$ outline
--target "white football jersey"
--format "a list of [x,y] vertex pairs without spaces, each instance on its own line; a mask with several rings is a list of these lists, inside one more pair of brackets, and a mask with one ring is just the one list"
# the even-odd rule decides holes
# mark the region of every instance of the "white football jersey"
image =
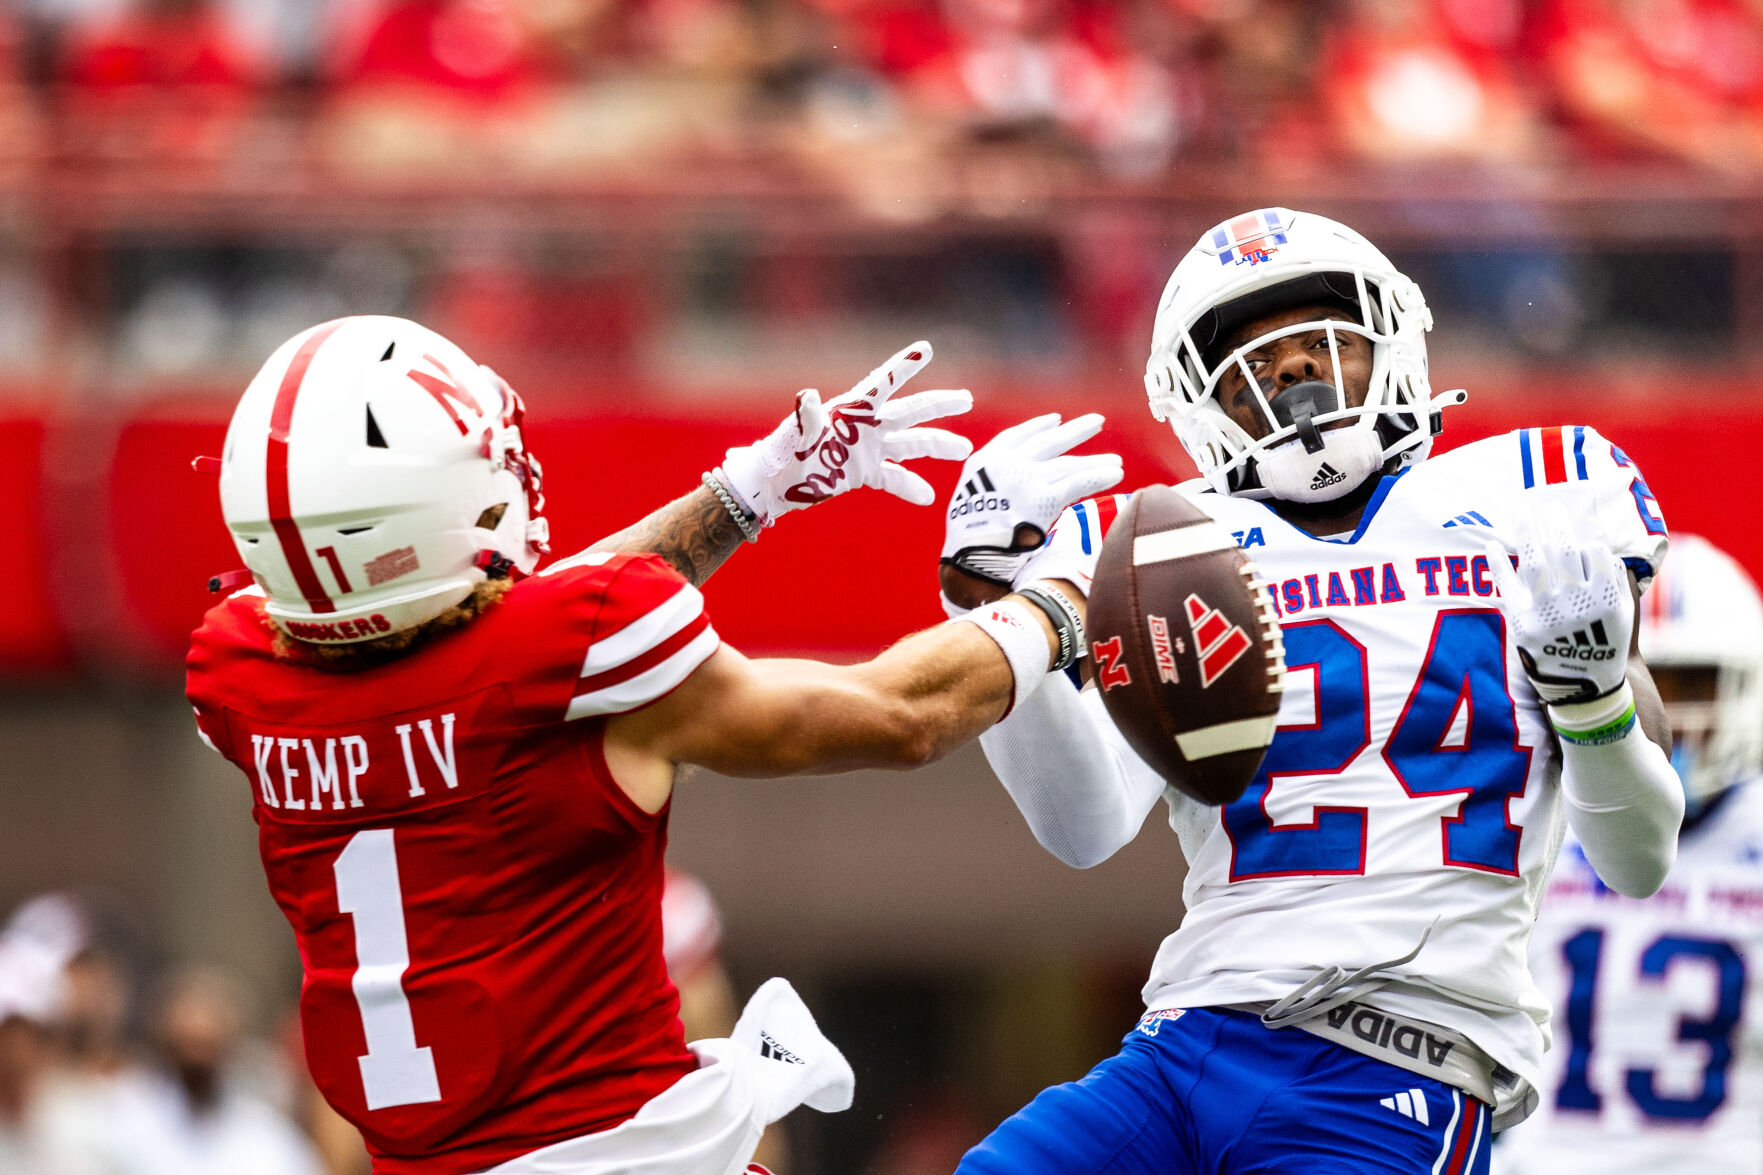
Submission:
[[1643,902],[1625,898],[1604,887],[1570,838],[1549,886],[1531,945],[1532,972],[1556,1009],[1556,1039],[1548,1057],[1538,1113],[1505,1136],[1495,1154],[1494,1169],[1506,1175],[1573,1175],[1580,1173],[1695,1171],[1698,1175],[1763,1171],[1763,985],[1755,971],[1763,966],[1763,781],[1728,791],[1715,809],[1681,836],[1677,860],[1661,892]]
[[1559,793],[1560,756],[1548,719],[1522,669],[1497,601],[1486,543],[1512,550],[1514,523],[1554,505],[1600,537],[1648,583],[1664,556],[1668,539],[1657,504],[1633,462],[1589,427],[1530,429],[1480,441],[1419,463],[1381,485],[1355,533],[1319,539],[1282,520],[1261,502],[1219,495],[1194,482],[1179,488],[1234,535],[1269,583],[1280,611],[1288,671],[1276,735],[1256,778],[1237,802],[1217,809],[1167,791],[1170,817],[1188,863],[1183,924],[1162,943],[1143,993],[1149,1010],[1276,1000],[1330,964],[1349,970],[1402,957],[1431,930],[1424,949],[1367,1003],[1458,1031],[1539,1089],[1550,1007],[1531,980],[1525,954],[1529,931],[1564,829]]

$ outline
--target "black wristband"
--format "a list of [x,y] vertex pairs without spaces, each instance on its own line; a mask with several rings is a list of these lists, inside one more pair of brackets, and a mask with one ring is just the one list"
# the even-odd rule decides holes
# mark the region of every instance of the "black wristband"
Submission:
[[1050,667],[1051,671],[1061,671],[1076,661],[1082,652],[1084,631],[1075,607],[1062,593],[1048,586],[1031,585],[1016,590],[1016,594],[1029,601],[1046,614],[1054,629],[1059,642],[1059,649],[1056,659]]

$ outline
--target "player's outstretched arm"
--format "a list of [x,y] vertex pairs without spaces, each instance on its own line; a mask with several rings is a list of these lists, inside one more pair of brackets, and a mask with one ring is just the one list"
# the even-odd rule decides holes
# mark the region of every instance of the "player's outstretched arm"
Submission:
[[709,488],[702,486],[650,514],[632,526],[601,539],[590,546],[588,550],[660,555],[693,586],[701,586],[747,539],[730,511]]
[[902,386],[932,359],[930,344],[921,340],[901,350],[843,395],[823,405],[816,389],[798,393],[795,409],[764,441],[728,451],[721,466],[705,474],[703,485],[629,527],[594,543],[589,550],[661,555],[692,584],[700,585],[745,541],[753,541],[782,515],[864,486],[877,488],[920,506],[934,503],[935,494],[928,482],[899,463],[921,457],[961,461],[972,449],[967,439],[944,429],[920,427],[929,421],[963,413],[971,409],[972,397],[967,390],[935,389],[893,399]]
[[[1058,416],[1041,417],[1004,431],[969,458],[948,510],[940,580],[950,610],[977,604],[1008,592],[1011,584],[1049,578],[1089,590],[1103,535],[1077,516],[1087,509],[1090,520],[1105,516],[1095,502],[1066,509],[1072,501],[1112,488],[1121,478],[1120,460],[1112,455],[1071,456],[1066,453],[1100,429],[1101,417],[1091,415],[1060,424]],[[1069,866],[1089,869],[1110,857],[1135,837],[1165,788],[1165,781],[1132,751],[1108,717],[1094,690],[1081,693],[1065,680],[1053,678],[979,738],[988,761],[1040,845]]]
[[1048,681],[1004,720],[980,735],[980,742],[989,763],[1043,848],[1070,866],[1087,869],[1101,863],[1135,838],[1166,786],[1165,781],[1128,746],[1103,710],[1099,693],[1093,689],[1078,690],[1071,682],[1056,677]]
[[1674,861],[1684,806],[1683,787],[1669,761],[1670,731],[1655,685],[1638,655],[1636,608],[1639,590],[1631,572],[1600,539],[1578,539],[1566,517],[1550,514],[1541,525],[1528,524],[1519,530],[1519,569],[1512,569],[1503,547],[1490,543],[1489,560],[1525,671],[1547,709],[1562,749],[1562,785],[1568,819],[1597,875],[1614,890],[1628,897],[1644,898],[1659,890]]
[[913,768],[935,760],[975,736],[1033,693],[1063,654],[1060,632],[1040,608],[1014,595],[962,621],[953,621],[908,637],[867,663],[840,667],[807,660],[749,659],[725,645],[693,672],[680,687],[648,707],[610,720],[606,731],[607,763],[621,786],[644,808],[657,811],[671,790],[674,765],[693,764],[739,778],[879,768]]

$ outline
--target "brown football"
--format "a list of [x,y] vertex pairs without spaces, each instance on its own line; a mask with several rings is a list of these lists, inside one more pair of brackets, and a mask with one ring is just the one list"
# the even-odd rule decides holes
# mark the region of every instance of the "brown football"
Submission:
[[1107,533],[1089,597],[1086,627],[1098,685],[1108,713],[1132,747],[1175,788],[1204,803],[1218,806],[1237,799],[1254,777],[1274,733],[1284,674],[1284,655],[1277,614],[1253,563],[1241,552],[1230,533],[1175,490],[1160,485],[1136,492]]

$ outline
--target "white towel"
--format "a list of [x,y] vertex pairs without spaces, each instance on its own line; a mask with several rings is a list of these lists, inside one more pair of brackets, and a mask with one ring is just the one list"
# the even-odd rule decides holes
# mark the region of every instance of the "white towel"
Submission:
[[855,1079],[847,1059],[823,1035],[793,987],[780,977],[764,983],[744,1008],[731,1038],[714,1038],[691,1043],[701,1067],[646,1103],[633,1118],[610,1130],[554,1144],[499,1165],[483,1175],[742,1175],[765,1127],[803,1103],[826,1113],[851,1106]]
[[733,1031],[731,1041],[756,1056],[756,1084],[764,1123],[773,1122],[803,1104],[822,1112],[836,1112],[850,1108],[854,1093],[854,1074],[846,1058],[821,1032],[810,1012],[787,980],[774,977],[761,986],[747,1003]]

